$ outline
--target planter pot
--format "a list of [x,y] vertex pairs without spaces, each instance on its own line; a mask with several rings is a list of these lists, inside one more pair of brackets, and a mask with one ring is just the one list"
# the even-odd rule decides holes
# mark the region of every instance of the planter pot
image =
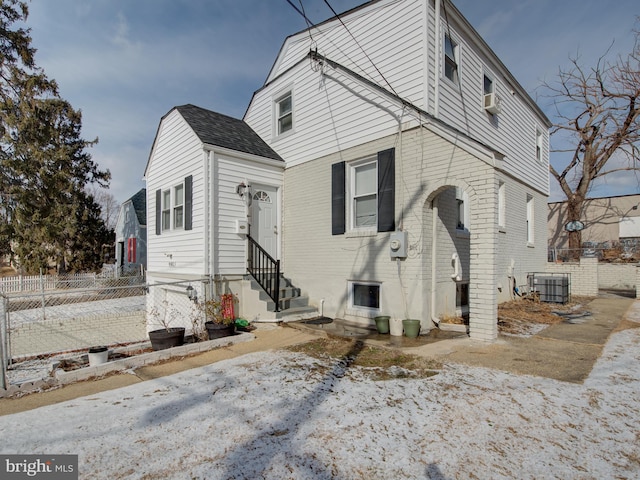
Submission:
[[205,326],[208,332],[209,340],[220,338],[233,335],[235,332],[235,324],[230,324],[228,325],[211,322],[206,322]]
[[88,355],[89,365],[92,366],[100,365],[106,363],[108,360],[108,346],[97,346],[89,348]]
[[401,319],[391,318],[389,321],[390,331],[390,335],[395,336],[402,336],[403,332],[403,326],[402,321]]
[[377,316],[373,319],[375,320],[377,330],[379,334],[388,334],[390,325],[389,323],[390,317],[388,316]]
[[414,319],[403,319],[402,322],[404,330],[405,337],[415,338],[419,335],[420,329],[420,320]]
[[184,341],[185,329],[184,327],[172,327],[174,328],[155,330],[148,333],[153,350],[155,351],[162,350],[173,347],[183,345]]

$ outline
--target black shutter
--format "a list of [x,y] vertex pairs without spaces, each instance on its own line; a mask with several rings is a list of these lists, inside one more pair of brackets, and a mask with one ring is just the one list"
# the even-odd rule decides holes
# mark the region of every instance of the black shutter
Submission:
[[392,148],[378,153],[378,232],[395,231],[395,149]]
[[155,227],[156,235],[160,235],[162,228],[161,222],[162,214],[162,206],[161,201],[162,193],[160,189],[156,190],[155,213],[155,223],[156,223]]
[[345,162],[341,162],[332,165],[332,188],[331,192],[332,218],[332,235],[339,235],[345,233]]
[[192,230],[193,197],[192,180],[192,175],[185,177],[184,181],[185,207],[185,221],[184,226],[185,230]]

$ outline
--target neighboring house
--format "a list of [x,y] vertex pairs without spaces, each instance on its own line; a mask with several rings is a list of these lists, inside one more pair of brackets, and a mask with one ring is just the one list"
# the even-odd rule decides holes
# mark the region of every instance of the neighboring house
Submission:
[[[215,277],[234,292],[247,292],[230,280],[241,271],[247,246],[235,232],[233,219],[242,219],[243,208],[234,186],[251,184],[251,196],[261,191],[274,200],[272,234],[260,239],[281,263],[282,272],[327,316],[341,318],[359,325],[372,325],[374,315],[421,319],[424,332],[447,316],[468,315],[471,338],[491,341],[497,337],[497,303],[511,298],[512,287],[523,283],[528,272],[544,271],[546,260],[546,201],[548,194],[548,119],[458,10],[448,0],[375,0],[286,39],[263,87],[255,92],[243,121],[273,150],[278,164],[254,157],[254,164],[270,168],[244,173],[234,156],[244,139],[234,135],[220,154],[190,129],[179,108],[163,117],[146,172],[150,195],[160,195],[149,211],[157,232],[150,241],[150,270],[192,273],[181,262],[204,267],[201,273]],[[166,244],[165,232],[157,229],[170,205],[161,200],[187,177],[192,175],[195,211],[196,183],[205,202],[198,202],[199,216],[193,215],[194,234],[170,232],[182,241]],[[250,228],[263,232],[263,220],[247,209]],[[206,246],[207,232],[219,232]],[[206,122],[201,128],[223,128]]]
[[[587,199],[584,203],[581,221],[584,225],[582,232],[582,242],[592,245],[599,245],[608,244],[612,246],[621,242],[635,242],[640,240],[640,194],[628,195]],[[548,206],[548,244],[550,248],[565,249],[569,247],[568,234],[564,227],[568,224],[566,202],[550,202]]]
[[116,237],[116,262],[119,272],[126,272],[142,268],[146,269],[147,264],[146,193],[146,189],[143,188],[121,205],[115,229]]

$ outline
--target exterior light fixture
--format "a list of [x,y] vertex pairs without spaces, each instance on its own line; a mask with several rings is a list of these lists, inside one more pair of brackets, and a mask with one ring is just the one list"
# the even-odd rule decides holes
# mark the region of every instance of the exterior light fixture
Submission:
[[194,302],[195,303],[197,303],[197,292],[190,284],[186,289],[188,298]]
[[243,198],[245,194],[247,189],[247,185],[243,182],[241,182],[236,188],[236,193],[242,198]]

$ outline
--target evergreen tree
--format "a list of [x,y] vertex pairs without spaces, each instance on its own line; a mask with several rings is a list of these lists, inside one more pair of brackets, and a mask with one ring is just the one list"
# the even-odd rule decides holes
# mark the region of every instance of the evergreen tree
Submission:
[[93,197],[86,193],[86,185],[96,183],[107,186],[110,177],[109,171],[100,171],[86,150],[98,141],[85,141],[81,136],[81,113],[59,97],[55,82],[48,79],[34,63],[29,30],[19,29],[11,30],[12,23],[26,20],[28,13],[26,3],[16,0],[0,0],[0,194],[0,253],[12,255],[26,272],[34,273],[55,261],[58,268],[76,270],[96,269],[102,264],[101,249],[109,233],[100,217],[100,208]]

